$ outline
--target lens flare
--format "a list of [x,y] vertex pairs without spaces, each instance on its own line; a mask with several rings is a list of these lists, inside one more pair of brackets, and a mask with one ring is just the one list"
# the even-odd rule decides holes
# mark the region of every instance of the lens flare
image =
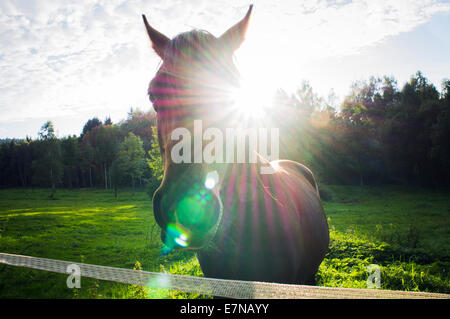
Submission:
[[237,119],[244,124],[249,124],[253,122],[260,123],[269,116],[269,112],[270,104],[273,99],[274,94],[273,89],[265,88],[262,84],[260,80],[255,80],[251,81],[242,81],[241,86],[238,88],[231,90],[230,94],[233,105],[233,112]]
[[180,246],[183,247],[188,247],[189,243],[190,234],[189,230],[188,230],[181,225],[177,223],[177,224],[173,223],[169,223],[167,226],[165,240],[165,245],[166,245],[168,249],[173,250],[174,247],[175,249],[175,244]]
[[204,185],[207,189],[211,190],[212,189],[217,185],[219,181],[219,177],[217,171],[212,171],[214,172],[209,172],[206,176]]
[[184,225],[194,227],[200,223],[201,223],[205,216],[204,215],[207,211],[207,205],[211,198],[211,194],[206,194],[198,193],[194,196],[185,198],[178,203],[177,208],[176,214],[179,222]]
[[170,294],[172,286],[171,279],[170,275],[166,273],[161,273],[154,277],[147,282],[146,288],[146,297],[153,299],[165,299],[170,298]]
[[162,273],[157,276],[153,278],[147,283],[147,287],[152,288],[166,288],[170,289],[171,288],[171,284],[170,277],[169,275],[165,273]]
[[187,247],[188,245],[188,237],[184,234],[179,234],[181,235],[177,238],[175,238],[175,242],[179,245],[183,247]]
[[218,209],[220,209],[214,199],[214,193],[209,190],[218,184],[218,172],[214,171],[207,174],[206,178],[204,183],[194,183],[187,192],[185,196],[173,205],[170,214],[170,221],[167,225],[163,237],[164,244],[161,251],[162,255],[167,255],[177,248],[195,247],[210,231],[217,219]]

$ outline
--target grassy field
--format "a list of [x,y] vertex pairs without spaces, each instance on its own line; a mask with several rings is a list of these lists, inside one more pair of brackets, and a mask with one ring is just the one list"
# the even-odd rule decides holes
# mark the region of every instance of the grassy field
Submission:
[[[316,278],[318,285],[323,286],[366,288],[367,265],[376,264],[381,267],[381,287],[385,289],[425,291],[450,293],[450,218],[450,194],[425,190],[396,187],[371,187],[325,186],[324,191],[324,205],[331,229],[331,241],[329,253],[321,265]],[[49,191],[44,189],[0,190],[0,252],[11,253],[117,267],[202,276],[195,254],[187,251],[160,256],[161,244],[159,237],[159,229],[155,226],[150,199],[144,191],[139,191],[133,196],[131,191],[121,191],[117,200],[110,191],[89,189],[73,190],[57,190],[55,201],[48,198]],[[152,289],[82,278],[80,289],[68,289],[66,285],[66,275],[0,265],[0,298],[181,298],[209,297],[157,289]]]

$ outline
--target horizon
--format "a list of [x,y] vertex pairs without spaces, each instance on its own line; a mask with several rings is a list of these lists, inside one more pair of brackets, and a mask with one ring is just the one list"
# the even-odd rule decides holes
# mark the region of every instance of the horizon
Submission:
[[[274,92],[278,87],[291,93],[305,80],[309,82],[314,91],[325,98],[331,89],[335,92],[340,103],[354,82],[384,75],[393,76],[398,82],[399,89],[419,70],[441,91],[441,81],[449,77],[450,63],[450,40],[444,31],[450,28],[450,5],[449,1],[369,2],[363,1],[326,3],[318,1],[301,4],[291,1],[278,4],[267,1],[236,1],[234,6],[225,5],[225,1],[191,4],[149,3],[145,1],[102,4],[87,0],[82,3],[56,6],[50,2],[36,1],[19,2],[5,1],[1,3],[0,24],[5,31],[0,34],[0,72],[2,80],[0,86],[0,139],[36,137],[41,125],[48,120],[53,122],[58,136],[79,135],[87,120],[96,117],[103,121],[110,116],[114,124],[126,119],[130,107],[147,111],[153,109],[146,92],[148,85],[160,62],[151,48],[140,15],[145,13],[153,26],[170,37],[193,28],[205,29],[218,36],[239,19],[251,2],[255,5],[246,40],[236,54],[236,64],[243,77],[265,92]],[[261,77],[261,67],[266,75]]]

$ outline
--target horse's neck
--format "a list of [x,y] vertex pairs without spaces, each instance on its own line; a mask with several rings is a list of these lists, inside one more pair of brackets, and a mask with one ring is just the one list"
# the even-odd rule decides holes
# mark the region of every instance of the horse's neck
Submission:
[[224,205],[229,208],[239,204],[240,203],[254,200],[261,187],[260,165],[257,163],[233,163],[235,164],[230,164],[223,170],[222,181],[220,191],[220,195]]

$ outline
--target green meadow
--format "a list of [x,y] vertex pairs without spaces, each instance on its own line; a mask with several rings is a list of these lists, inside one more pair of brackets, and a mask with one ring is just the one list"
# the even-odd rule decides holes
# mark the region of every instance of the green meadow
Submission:
[[[377,264],[381,270],[381,288],[386,289],[450,293],[450,218],[450,197],[448,193],[395,186],[374,187],[324,186],[322,190],[325,209],[330,227],[331,240],[329,252],[319,269],[316,279],[319,286],[367,288],[367,267],[371,264]],[[58,190],[53,200],[49,198],[50,189],[10,189],[0,191],[0,252],[25,255],[116,267],[199,276],[203,276],[194,252],[190,251],[177,252],[161,257],[161,245],[159,229],[154,221],[151,201],[145,190],[121,190],[117,199],[112,191],[96,189]],[[66,285],[67,275],[0,265],[0,298],[208,298],[212,296],[201,296],[161,289],[153,289],[85,278],[81,278],[81,289],[69,289]]]

